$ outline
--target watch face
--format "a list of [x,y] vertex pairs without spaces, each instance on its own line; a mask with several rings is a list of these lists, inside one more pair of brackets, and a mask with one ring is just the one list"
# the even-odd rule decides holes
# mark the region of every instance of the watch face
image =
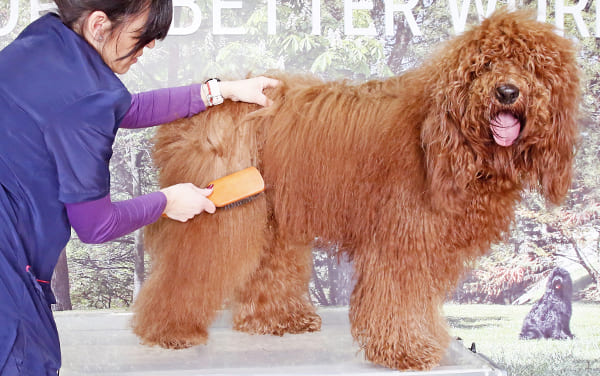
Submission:
[[205,82],[207,89],[208,93],[207,98],[209,105],[212,106],[217,105],[223,103],[224,100],[220,91],[220,87],[218,82],[221,81],[217,78],[212,78]]
[[224,100],[222,96],[220,95],[212,97],[212,101],[213,105],[217,105],[223,103]]

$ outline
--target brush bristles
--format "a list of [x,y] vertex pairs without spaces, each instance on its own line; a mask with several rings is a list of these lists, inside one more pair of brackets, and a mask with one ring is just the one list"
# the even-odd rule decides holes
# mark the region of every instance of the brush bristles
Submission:
[[261,195],[262,193],[261,191],[260,193],[253,195],[221,207],[218,209],[230,209],[235,208],[250,202]]

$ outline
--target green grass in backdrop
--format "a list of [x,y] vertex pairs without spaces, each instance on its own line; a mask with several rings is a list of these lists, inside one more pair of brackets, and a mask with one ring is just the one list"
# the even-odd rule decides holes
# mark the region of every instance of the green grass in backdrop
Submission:
[[532,305],[519,306],[503,305],[462,305],[448,304],[443,307],[448,320],[451,335],[463,339],[465,346],[469,347],[474,341],[478,353],[485,355],[512,376],[600,376],[600,304],[592,304],[574,303],[570,329],[575,336],[573,340],[519,340],[518,336],[524,319]]

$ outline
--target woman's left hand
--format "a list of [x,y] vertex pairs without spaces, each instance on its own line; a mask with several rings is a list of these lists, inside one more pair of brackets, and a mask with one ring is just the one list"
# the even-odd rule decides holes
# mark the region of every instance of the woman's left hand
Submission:
[[248,79],[235,81],[222,81],[220,84],[221,93],[225,99],[227,98],[233,101],[240,101],[258,104],[262,106],[269,106],[272,102],[263,92],[264,88],[276,87],[279,83],[279,81],[275,79],[261,76]]

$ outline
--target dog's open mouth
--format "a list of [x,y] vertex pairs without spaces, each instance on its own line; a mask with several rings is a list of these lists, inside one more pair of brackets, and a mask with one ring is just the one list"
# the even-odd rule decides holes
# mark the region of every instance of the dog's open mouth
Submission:
[[498,145],[506,147],[512,145],[520,134],[521,126],[521,121],[513,114],[507,111],[503,111],[498,114],[491,120],[490,125],[493,135],[494,140]]

